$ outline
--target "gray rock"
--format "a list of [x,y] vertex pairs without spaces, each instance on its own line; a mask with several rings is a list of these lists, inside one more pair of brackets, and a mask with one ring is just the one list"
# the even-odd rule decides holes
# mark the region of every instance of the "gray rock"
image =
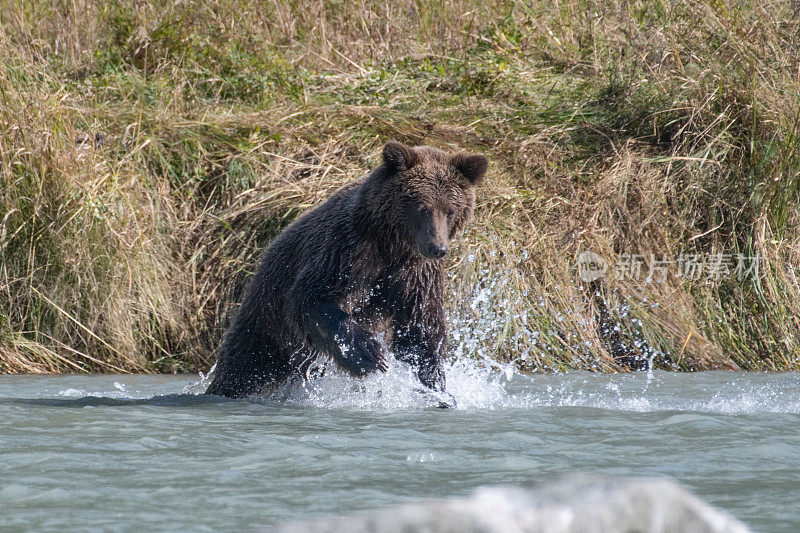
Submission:
[[613,532],[636,533],[696,533],[704,532],[746,533],[748,529],[739,521],[705,503],[673,481],[657,479],[624,479],[581,477],[572,477],[528,487],[483,487],[464,499],[438,500],[377,510],[349,517],[290,524],[273,529],[285,533],[327,533],[331,532],[366,533],[407,533],[414,532],[437,533],[451,532],[456,533],[608,533]]

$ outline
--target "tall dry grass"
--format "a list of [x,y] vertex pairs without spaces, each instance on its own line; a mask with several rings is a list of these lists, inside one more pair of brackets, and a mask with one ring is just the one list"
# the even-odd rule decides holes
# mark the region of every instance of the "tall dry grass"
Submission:
[[[0,24],[0,372],[110,371],[182,371],[208,368],[220,335],[263,246],[297,215],[378,163],[381,144],[388,139],[484,152],[492,163],[475,222],[448,263],[455,353],[517,361],[522,368],[621,370],[651,361],[663,368],[797,369],[800,364],[798,197],[800,193],[798,12],[790,2],[616,0],[536,2],[417,1],[365,2],[251,0],[111,2],[2,1]],[[626,254],[676,258],[681,255],[740,254],[762,258],[757,277],[687,280],[671,269],[665,281],[608,277],[600,283],[583,283],[576,274],[575,259],[587,248],[616,263]]]

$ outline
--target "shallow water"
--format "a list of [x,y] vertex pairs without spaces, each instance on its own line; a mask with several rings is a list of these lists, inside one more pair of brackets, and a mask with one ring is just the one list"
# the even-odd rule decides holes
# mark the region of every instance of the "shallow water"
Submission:
[[449,387],[460,407],[449,410],[432,408],[436,401],[417,392],[406,368],[393,367],[388,374],[359,382],[334,374],[316,378],[311,385],[288,387],[263,401],[227,401],[195,395],[194,376],[0,376],[0,529],[203,530],[237,530],[330,514],[340,514],[424,498],[463,495],[482,484],[514,484],[579,472],[631,476],[667,476],[676,478],[706,500],[761,531],[797,531],[800,527],[800,374],[731,374],[727,373],[600,375],[582,373],[523,376],[462,364],[447,368]]

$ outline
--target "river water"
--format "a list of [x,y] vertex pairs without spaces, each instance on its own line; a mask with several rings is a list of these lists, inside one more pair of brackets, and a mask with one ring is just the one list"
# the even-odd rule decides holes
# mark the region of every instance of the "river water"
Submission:
[[671,477],[759,531],[800,531],[800,375],[709,372],[692,374],[652,373],[609,375],[581,373],[523,376],[464,363],[447,367],[449,388],[458,402],[457,409],[436,409],[436,401],[418,392],[406,368],[394,366],[389,373],[359,382],[333,373],[317,377],[309,385],[288,387],[261,401],[228,401],[196,395],[202,387],[194,376],[0,376],[0,530],[238,530],[333,514],[342,514],[420,499],[465,495],[479,485],[521,483],[575,473]]

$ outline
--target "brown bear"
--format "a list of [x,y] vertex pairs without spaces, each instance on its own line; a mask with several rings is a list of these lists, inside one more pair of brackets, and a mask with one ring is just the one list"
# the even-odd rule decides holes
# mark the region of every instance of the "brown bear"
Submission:
[[488,163],[484,155],[454,154],[426,146],[410,147],[390,140],[383,149],[383,164],[366,176],[343,187],[321,205],[295,220],[269,245],[244,295],[241,308],[224,338],[212,382],[205,393],[235,398],[262,392],[268,384],[278,385],[295,375],[301,378],[317,355],[328,355],[343,369],[356,377],[387,368],[385,356],[373,334],[385,329],[395,357],[413,366],[422,385],[443,393],[446,385],[441,359],[448,345],[443,302],[442,258],[447,254],[449,241],[460,232],[472,214],[475,203],[475,186],[483,179]]

